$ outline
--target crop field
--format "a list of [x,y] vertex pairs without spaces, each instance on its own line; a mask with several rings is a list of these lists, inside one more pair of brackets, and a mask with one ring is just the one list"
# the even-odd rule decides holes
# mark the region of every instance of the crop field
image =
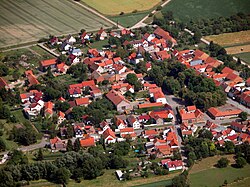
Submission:
[[12,0],[1,0],[0,3],[0,48],[29,42],[38,40],[43,37],[47,37],[50,35],[62,35],[71,33],[75,33],[79,32],[83,28],[90,31],[97,30],[102,26],[105,28],[113,26],[112,25],[99,17],[82,8],[70,1],[66,0],[24,0],[20,1]]
[[235,56],[240,58],[242,60],[250,65],[250,52],[246,52],[248,53],[240,53],[235,55]]
[[249,0],[184,0],[173,0],[162,9],[165,11],[171,11],[174,13],[174,17],[179,20],[186,22],[192,19],[192,20],[196,20],[204,18],[213,18],[223,16],[229,16],[239,12],[248,13],[250,13],[250,5]]
[[82,0],[82,2],[95,9],[101,13],[107,15],[116,15],[121,13],[122,12],[126,13],[130,13],[135,10],[139,11],[143,11],[148,10],[159,4],[162,1],[160,0],[107,0],[103,1],[99,0]]
[[231,33],[227,33],[216,35],[212,35],[204,37],[206,40],[213,41],[213,42],[218,44],[224,47],[228,47],[239,46],[243,44],[249,44],[250,42],[250,30],[245,31]]
[[242,46],[237,46],[225,48],[228,54],[237,54],[241,53],[250,52],[250,45],[240,45]]

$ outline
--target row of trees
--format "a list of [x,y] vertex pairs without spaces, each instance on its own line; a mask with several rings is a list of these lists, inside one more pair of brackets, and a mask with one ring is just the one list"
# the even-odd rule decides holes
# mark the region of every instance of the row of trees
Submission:
[[169,61],[167,62],[155,63],[149,73],[149,76],[155,81],[158,86],[162,86],[166,90],[172,94],[178,95],[180,97],[184,99],[187,103],[189,105],[195,104],[199,108],[207,110],[209,107],[223,105],[226,100],[226,96],[224,92],[220,88],[216,86],[212,80],[196,74],[194,70],[190,69],[187,69],[185,65],[178,63]]
[[196,21],[192,21],[192,19],[188,24],[187,22],[187,26],[190,30],[195,31],[199,30],[200,31],[202,35],[206,36],[207,35],[215,35],[223,33],[236,32],[250,29],[250,16],[243,13],[238,13],[238,14],[230,16],[231,17],[223,17],[207,19],[201,19]]
[[[103,168],[110,169],[127,168],[128,162],[121,157],[127,155],[130,148],[129,143],[125,142],[121,142],[113,146],[113,154],[106,153],[102,146],[92,147],[88,149],[88,154],[81,151],[75,152],[73,151],[65,153],[63,156],[54,161],[50,161],[46,162],[42,161],[39,161],[35,163],[28,163],[27,157],[20,151],[15,150],[11,153],[12,158],[4,168],[0,170],[0,178],[4,179],[0,185],[0,187],[10,186],[14,186],[21,182],[28,181],[43,179],[56,183],[62,184],[66,184],[70,178],[74,179],[79,182],[82,178],[85,179],[93,179],[103,174]],[[36,155],[36,160],[43,160],[43,155],[41,149]]]

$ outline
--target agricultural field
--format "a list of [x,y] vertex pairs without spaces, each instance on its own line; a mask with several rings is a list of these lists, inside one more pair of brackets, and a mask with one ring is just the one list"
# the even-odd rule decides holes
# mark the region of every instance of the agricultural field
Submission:
[[249,0],[196,0],[173,0],[163,8],[163,11],[171,11],[174,13],[174,17],[179,20],[186,22],[192,19],[192,20],[196,20],[204,18],[213,18],[223,16],[229,16],[239,12],[248,13],[250,13],[250,5]]
[[[236,183],[238,179],[243,179],[250,177],[250,166],[249,164],[242,168],[241,169],[232,167],[233,166],[229,166],[226,168],[215,168],[214,166],[221,157],[222,156],[214,156],[216,157],[211,157],[204,159],[201,161],[195,164],[192,168],[189,175],[190,186],[195,187],[201,187],[206,186],[215,187],[219,186],[223,184],[226,179],[229,185],[229,187],[231,183],[237,186],[235,183]],[[231,155],[223,156],[223,157],[227,157],[230,161],[230,164],[234,163],[233,156]]]
[[216,35],[212,35],[204,37],[205,39],[209,41],[213,41],[213,42],[218,44],[224,47],[230,47],[239,46],[245,44],[249,44],[250,42],[250,30],[246,31],[244,31],[231,33],[227,33]]
[[246,52],[248,53],[241,53],[234,55],[234,56],[238,57],[242,60],[250,65],[250,52]]
[[228,54],[233,54],[246,53],[250,52],[250,44],[248,45],[244,45],[231,47],[225,48]]
[[140,11],[145,11],[150,9],[157,5],[162,1],[160,0],[116,0],[105,0],[105,4],[104,1],[96,0],[82,0],[82,2],[95,9],[101,13],[107,15],[117,15],[121,13],[122,12],[126,13],[130,13],[135,10]]
[[44,0],[40,1],[28,0],[19,1],[11,0],[1,0],[0,3],[0,48],[9,46],[13,45],[17,45],[33,41],[37,41],[42,38],[51,35],[65,35],[71,33],[75,33],[79,32],[83,28],[89,31],[97,30],[101,27],[107,28],[112,26],[112,25],[99,17],[82,8],[70,1],[66,0]]
[[152,11],[143,11],[145,12],[132,13],[120,15],[112,16],[108,16],[108,18],[117,23],[117,22],[123,26],[126,27],[131,27],[137,23],[150,13]]

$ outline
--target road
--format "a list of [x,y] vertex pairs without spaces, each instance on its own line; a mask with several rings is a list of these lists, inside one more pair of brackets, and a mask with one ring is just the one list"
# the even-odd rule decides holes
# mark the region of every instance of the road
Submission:
[[[29,151],[36,150],[34,149],[44,148],[47,143],[48,145],[47,139],[43,137],[40,143],[36,144],[34,144],[27,146],[21,146],[18,148],[16,149],[18,150],[25,151],[23,152]],[[8,154],[9,151],[4,151],[6,152],[1,152],[0,155]]]
[[[146,16],[141,20],[133,26],[129,29],[141,28],[139,27],[144,27],[148,24],[143,23],[149,16],[149,14]],[[159,6],[163,7],[171,1],[172,0],[168,0]],[[154,10],[150,13],[153,14],[154,14],[158,11]]]
[[[118,24],[111,20],[107,18],[98,12],[79,2],[72,0],[72,2],[80,6],[94,14],[100,17],[110,23],[114,25],[114,26],[118,26],[119,29],[124,29],[124,27],[122,25]],[[111,6],[110,8],[112,8]]]

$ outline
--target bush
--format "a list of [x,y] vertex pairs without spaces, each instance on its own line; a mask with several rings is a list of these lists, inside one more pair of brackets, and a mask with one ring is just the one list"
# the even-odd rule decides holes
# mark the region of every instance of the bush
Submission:
[[159,6],[155,9],[158,11],[160,11],[162,8],[162,6]]
[[138,11],[137,10],[133,10],[132,13],[137,13]]
[[122,12],[118,15],[123,15],[125,13],[123,12]]
[[220,168],[224,168],[228,166],[229,162],[229,160],[228,159],[223,157],[224,158],[219,159],[217,163],[217,167]]
[[151,17],[155,14],[151,13],[147,16]]
[[243,168],[247,163],[245,159],[246,158],[240,157],[236,159],[236,166],[239,168]]

